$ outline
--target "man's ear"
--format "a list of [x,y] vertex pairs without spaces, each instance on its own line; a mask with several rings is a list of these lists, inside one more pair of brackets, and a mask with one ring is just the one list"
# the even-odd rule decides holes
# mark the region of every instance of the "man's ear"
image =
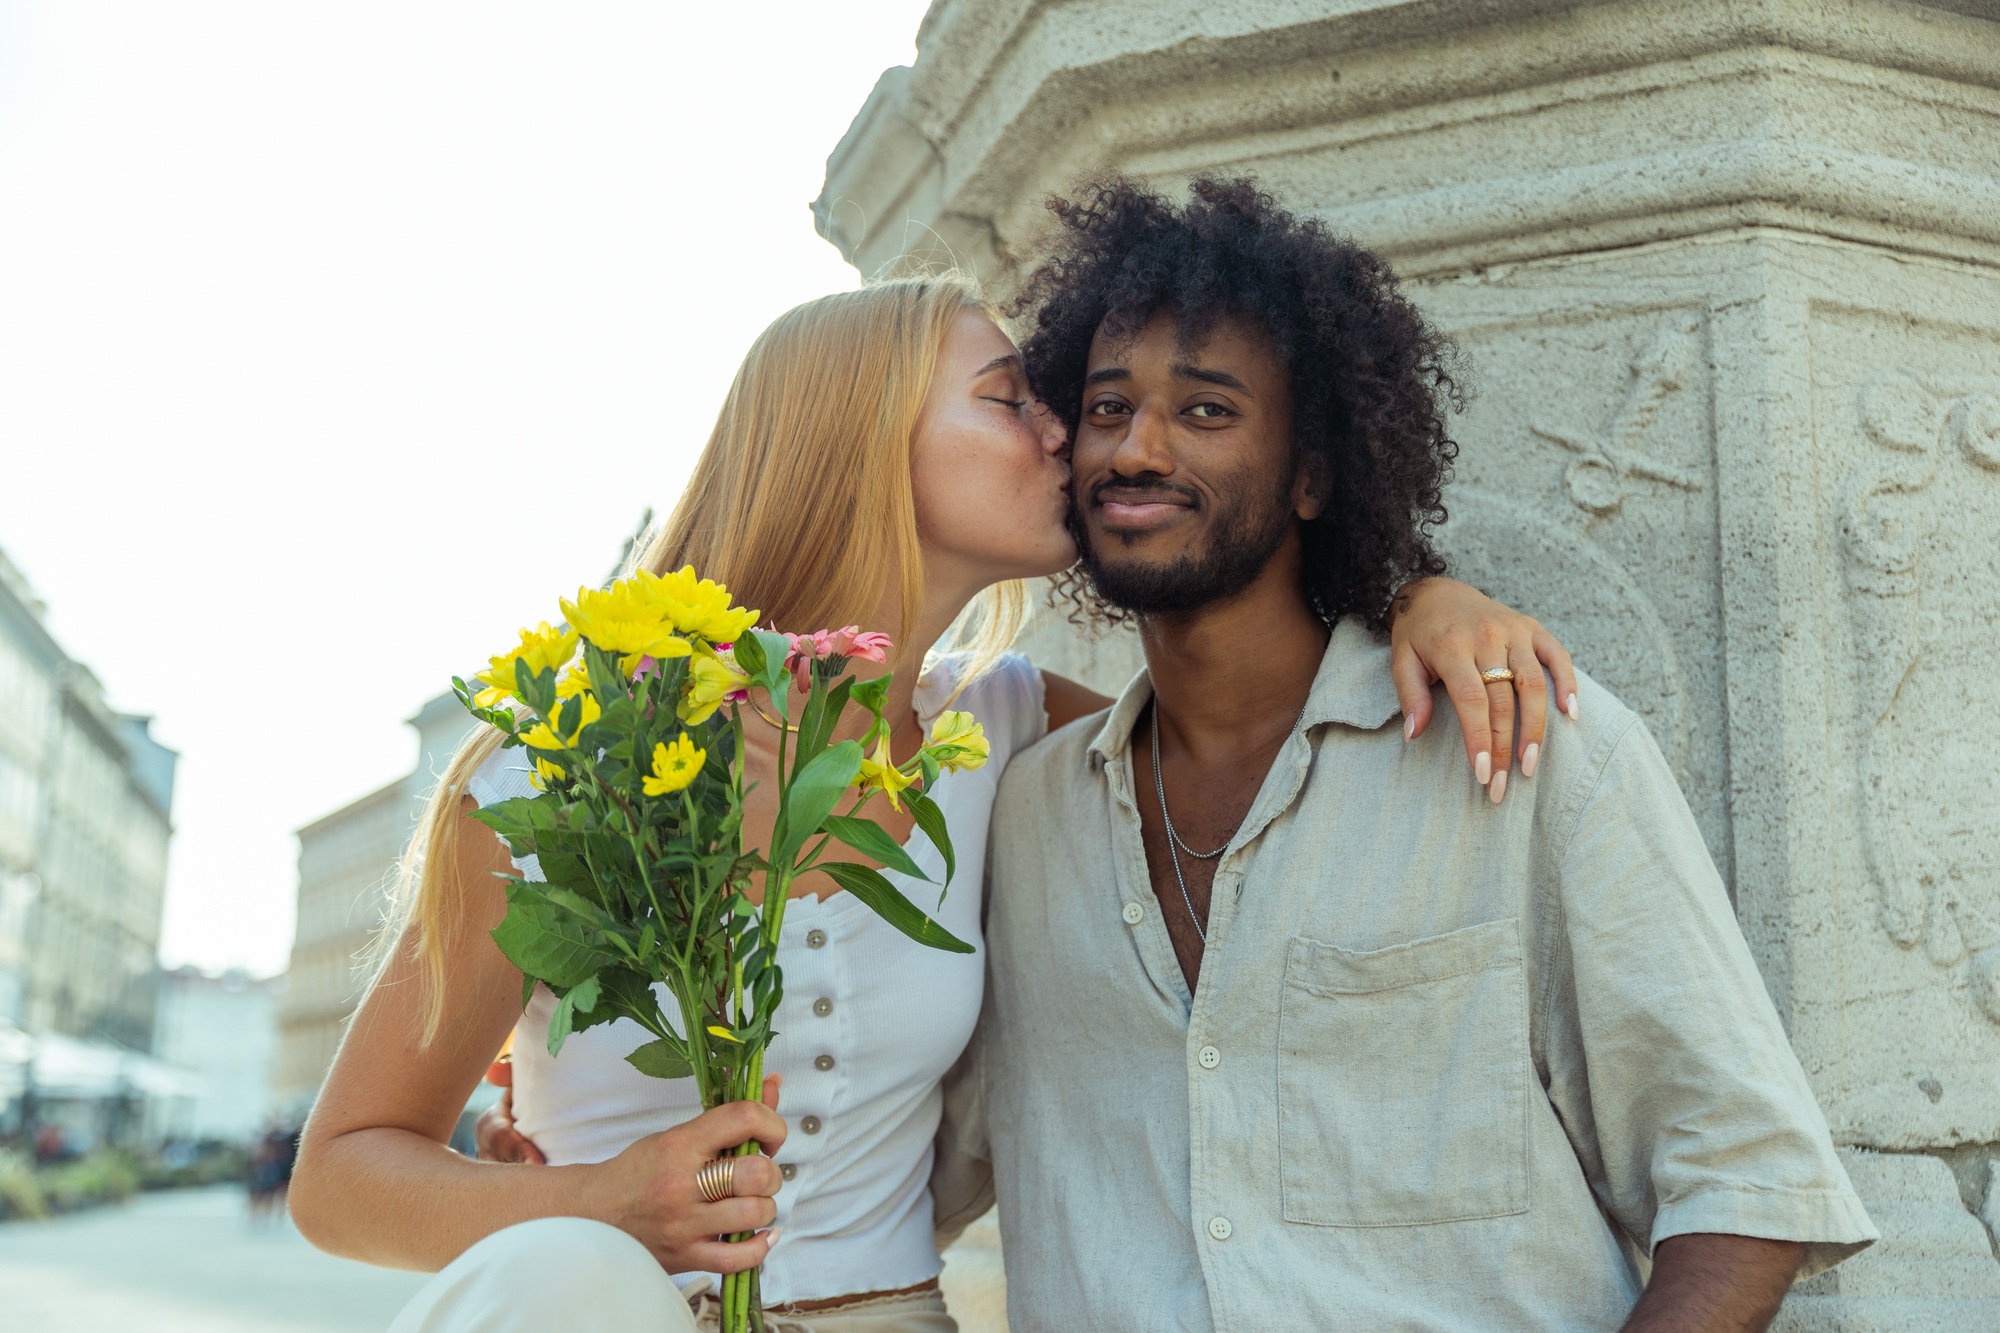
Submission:
[[1292,488],[1292,502],[1295,516],[1301,521],[1309,522],[1320,518],[1331,490],[1330,477],[1322,464],[1310,456],[1300,458]]

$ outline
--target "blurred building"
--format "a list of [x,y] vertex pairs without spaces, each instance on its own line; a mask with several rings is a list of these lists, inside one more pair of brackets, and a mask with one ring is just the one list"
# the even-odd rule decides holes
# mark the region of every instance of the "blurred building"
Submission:
[[163,1104],[152,1128],[156,1137],[174,1140],[247,1142],[263,1128],[272,1111],[272,1074],[277,1045],[277,1004],[283,985],[280,979],[255,980],[239,969],[213,976],[190,966],[167,972],[160,980],[153,1051],[157,1059],[192,1074],[187,1095]]
[[[0,1037],[0,1124],[17,1123],[37,1088],[47,1097],[77,1102],[64,1117],[112,1133],[104,1118],[124,1119],[96,1103],[137,1099],[159,1071],[143,1058],[153,1036],[156,977],[176,754],[151,739],[148,720],[111,711],[92,672],[68,656],[45,627],[45,608],[17,569],[0,553]],[[68,1072],[86,1065],[119,1071],[111,1080],[74,1080]],[[53,1081],[37,1084],[34,1071],[45,1064]],[[37,1053],[9,1060],[6,1051]]]
[[293,1114],[310,1104],[326,1074],[365,981],[370,947],[387,908],[389,887],[424,800],[472,722],[452,695],[434,697],[408,722],[418,735],[418,763],[412,772],[299,830],[300,849],[296,931],[285,992],[279,1002],[279,1046],[273,1080],[273,1098],[278,1109]]

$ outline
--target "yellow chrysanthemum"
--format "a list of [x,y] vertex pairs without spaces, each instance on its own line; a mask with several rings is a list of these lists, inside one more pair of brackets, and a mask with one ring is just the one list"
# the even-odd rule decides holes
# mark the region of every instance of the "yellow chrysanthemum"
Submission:
[[705,652],[695,655],[690,662],[686,689],[677,709],[678,716],[687,725],[698,725],[707,720],[730,694],[746,689],[750,679],[713,654]]
[[[576,696],[582,700],[580,716],[576,728],[566,736],[560,735],[552,722],[542,721],[520,733],[522,741],[531,748],[543,750],[557,750],[571,748],[575,743],[582,729],[599,719],[602,711],[594,695],[586,691]],[[557,717],[561,716],[562,708],[558,708]]]
[[902,772],[894,763],[890,753],[887,736],[879,740],[874,754],[863,760],[856,786],[881,790],[895,810],[902,810],[899,794],[915,782],[915,778]]
[[638,571],[634,578],[660,609],[664,619],[681,633],[701,637],[712,643],[732,643],[757,622],[758,612],[732,606],[726,586],[696,576],[693,566],[689,565],[663,576],[656,576],[647,571]]
[[641,781],[644,795],[656,797],[684,789],[696,778],[705,763],[706,752],[694,746],[684,732],[671,743],[657,743],[653,755],[652,773]]
[[493,707],[516,694],[516,662],[526,661],[531,675],[547,668],[559,668],[574,655],[578,640],[576,632],[568,628],[552,629],[546,621],[532,630],[522,629],[520,646],[511,651],[491,658],[488,669],[477,674],[476,679],[485,686],[473,698],[480,707]]
[[560,605],[568,621],[583,638],[603,651],[625,655],[648,655],[658,659],[689,656],[692,649],[685,639],[678,637],[658,601],[647,593],[637,577],[621,580],[602,590],[580,589],[575,601],[563,600]]
[[556,763],[536,755],[530,781],[537,790],[546,791],[550,782],[566,777],[566,771]]
[[587,662],[579,658],[557,677],[556,693],[559,700],[590,692]]
[[976,770],[984,765],[990,755],[990,746],[982,727],[970,712],[947,710],[939,715],[932,727],[928,747],[942,768],[949,770]]

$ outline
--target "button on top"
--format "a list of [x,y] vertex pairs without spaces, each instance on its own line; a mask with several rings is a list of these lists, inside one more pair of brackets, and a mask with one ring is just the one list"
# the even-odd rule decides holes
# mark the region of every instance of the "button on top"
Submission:
[[823,930],[815,929],[808,932],[806,941],[809,948],[816,949],[823,947],[827,941],[827,936]]
[[801,1129],[808,1135],[817,1134],[823,1126],[819,1118],[810,1115],[803,1118],[801,1122]]
[[822,997],[815,1000],[812,1007],[813,1013],[817,1016],[824,1017],[830,1015],[833,1010],[833,1003],[830,998]]
[[835,1059],[831,1055],[823,1054],[816,1057],[813,1063],[815,1068],[822,1072],[831,1071],[835,1066]]
[[1210,1044],[1200,1048],[1197,1057],[1199,1065],[1204,1069],[1212,1070],[1218,1067],[1221,1057],[1219,1050]]
[[1122,913],[1123,920],[1128,924],[1135,925],[1141,922],[1144,917],[1144,908],[1138,903],[1134,901],[1125,903]]
[[782,1178],[787,1181],[791,1181],[796,1177],[797,1169],[795,1164],[787,1163],[780,1166]]
[[1215,1240],[1222,1241],[1229,1239],[1233,1231],[1232,1225],[1226,1217],[1216,1216],[1209,1221],[1207,1229],[1209,1233]]

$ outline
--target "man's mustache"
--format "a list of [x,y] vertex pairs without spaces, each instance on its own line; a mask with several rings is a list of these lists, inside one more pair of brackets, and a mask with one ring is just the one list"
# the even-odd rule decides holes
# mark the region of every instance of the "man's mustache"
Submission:
[[1104,492],[1114,490],[1121,492],[1120,500],[1142,502],[1149,495],[1170,496],[1185,500],[1192,508],[1200,505],[1200,495],[1194,488],[1177,485],[1156,474],[1144,474],[1136,478],[1108,478],[1094,485],[1090,491],[1091,503],[1101,503]]

